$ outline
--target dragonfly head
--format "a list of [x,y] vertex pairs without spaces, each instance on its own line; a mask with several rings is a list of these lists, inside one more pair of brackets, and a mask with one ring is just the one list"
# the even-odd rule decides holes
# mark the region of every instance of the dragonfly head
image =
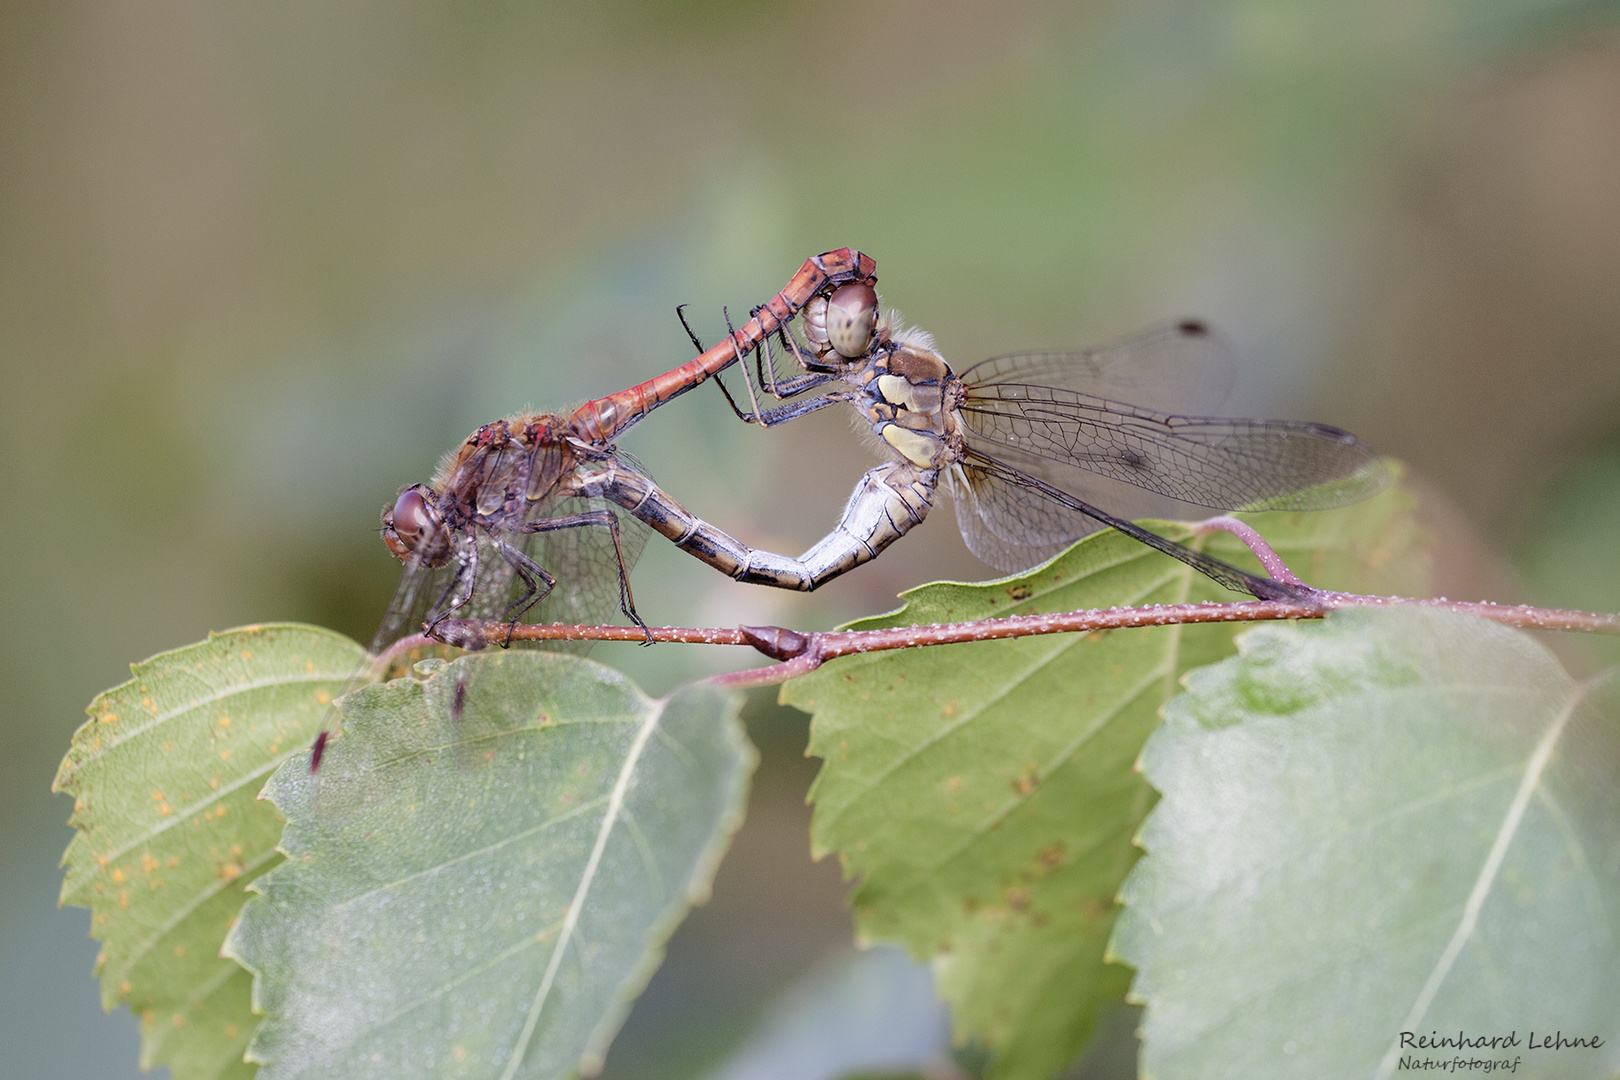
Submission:
[[803,333],[816,358],[805,365],[813,371],[836,372],[851,361],[863,360],[874,335],[878,312],[878,296],[870,284],[855,282],[841,286],[828,295],[817,295],[804,306]]
[[826,327],[829,344],[843,357],[851,360],[863,357],[872,339],[878,313],[878,297],[871,285],[857,282],[842,286],[829,296],[826,317]]
[[384,510],[381,517],[384,542],[395,556],[403,561],[411,557],[429,567],[440,567],[449,561],[451,551],[440,516],[434,508],[430,497],[432,491],[418,483],[403,490],[393,506]]

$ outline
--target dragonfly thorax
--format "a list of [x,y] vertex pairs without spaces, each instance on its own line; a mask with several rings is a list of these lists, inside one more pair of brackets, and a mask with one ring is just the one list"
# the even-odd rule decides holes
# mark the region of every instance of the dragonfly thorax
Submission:
[[850,380],[862,393],[857,405],[872,426],[873,432],[905,462],[923,468],[936,469],[945,467],[959,455],[961,442],[954,413],[957,381],[948,364],[922,339],[911,340],[903,333],[891,338],[886,329],[879,329],[879,342],[872,347],[868,364]]

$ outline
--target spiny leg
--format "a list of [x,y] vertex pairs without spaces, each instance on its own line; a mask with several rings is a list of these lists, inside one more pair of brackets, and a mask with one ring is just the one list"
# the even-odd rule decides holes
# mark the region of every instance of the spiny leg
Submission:
[[[511,566],[525,587],[525,593],[510,603],[502,613],[502,619],[509,619],[506,637],[502,644],[503,649],[509,647],[512,635],[518,622],[527,611],[547,597],[557,584],[556,578],[528,556],[496,535],[492,540],[497,551]],[[543,591],[535,580],[536,576],[545,583]]]
[[[751,414],[741,409],[718,373],[714,380],[737,418],[747,423],[757,423],[765,427],[770,427],[823,407],[835,400],[846,400],[843,396],[822,400],[819,404],[807,405],[803,402],[768,410],[757,411]],[[832,380],[830,376],[809,372],[784,381],[776,378],[773,362],[771,383],[765,389],[780,401],[823,385]],[[705,348],[684,317],[684,305],[678,305],[677,315],[694,347],[701,353]],[[789,345],[803,363],[797,346],[787,334],[784,326],[777,329],[778,336]]]
[[[728,330],[729,337],[738,366],[742,373],[753,413],[756,422],[761,412],[756,395],[753,381],[748,378],[746,362],[742,353],[736,343],[736,332],[730,320],[728,310],[723,306],[722,311]],[[757,363],[758,350],[756,346],[755,350]],[[761,373],[761,382],[763,378]]]
[[[458,539],[458,550],[456,554],[457,571],[432,609],[425,629],[427,636],[434,637],[437,626],[454,612],[467,604],[471,599],[476,585],[478,566],[478,560],[476,539],[465,534]],[[443,607],[445,599],[451,595],[453,590],[458,594],[454,602],[447,608]]]
[[619,579],[621,611],[637,626],[641,628],[646,636],[645,644],[652,645],[653,639],[649,629],[636,611],[624,556],[618,519],[611,510],[597,509],[563,517],[547,519],[526,524],[521,531],[528,533],[538,533],[578,527],[599,526],[608,528],[613,543]]
[[[754,422],[754,417],[740,409],[718,372],[713,378],[737,418],[747,422]],[[677,305],[677,316],[691,341],[700,354],[706,350],[700,340],[690,326],[684,316],[684,305]]]

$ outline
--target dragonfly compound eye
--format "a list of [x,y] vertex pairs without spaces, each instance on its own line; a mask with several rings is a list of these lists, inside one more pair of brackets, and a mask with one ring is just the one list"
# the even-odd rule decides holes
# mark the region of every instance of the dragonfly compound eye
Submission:
[[384,541],[394,554],[402,559],[423,545],[424,541],[437,533],[437,516],[429,503],[416,488],[412,487],[401,493],[393,507],[384,511],[382,518]]
[[828,340],[840,355],[849,359],[859,358],[864,355],[871,341],[877,317],[878,302],[876,292],[869,284],[853,283],[841,287],[829,298],[826,316],[826,331]]

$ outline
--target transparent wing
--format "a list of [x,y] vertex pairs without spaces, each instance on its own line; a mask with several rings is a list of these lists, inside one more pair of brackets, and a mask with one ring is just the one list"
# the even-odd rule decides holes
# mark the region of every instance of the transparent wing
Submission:
[[[986,459],[969,451],[951,481],[965,495],[957,499],[958,517],[971,550],[982,559],[1010,573],[1030,568],[1062,550],[1073,539],[1108,525],[1117,528],[1139,542],[1183,562],[1231,590],[1265,599],[1300,598],[1301,589],[1256,575],[1167,538],[996,460]],[[1045,536],[1062,538],[1044,542],[1035,538],[1033,530],[1019,531],[1032,521]]]
[[[562,497],[543,501],[527,519],[531,522],[565,519],[584,514],[609,515],[617,522],[619,543],[616,549],[612,531],[603,525],[585,525],[525,535],[522,551],[556,578],[556,587],[521,619],[526,623],[604,624],[628,621],[621,608],[621,557],[625,581],[644,548],[650,532],[648,526],[619,507],[599,498]],[[591,642],[551,642],[535,644],[560,651],[583,653],[591,647]],[[614,455],[625,466],[645,474],[645,467],[625,452]]]
[[1167,414],[1050,385],[1009,381],[986,386],[970,385],[960,409],[970,447],[1071,492],[1100,478],[1194,507],[1227,510],[1318,509],[1344,505],[1372,495],[1388,482],[1387,472],[1374,451],[1350,433],[1327,425],[1295,421],[1230,419]]
[[977,363],[959,375],[966,385],[987,387],[1008,383],[1035,383],[1169,411],[1202,411],[1218,409],[1229,393],[1237,370],[1234,355],[1225,340],[1197,320],[1182,320],[1154,326],[1109,344],[1073,351],[1041,351],[1006,354]]
[[[954,466],[947,475],[959,528],[969,550],[981,561],[1005,573],[1018,573],[1040,564],[1065,549],[1069,543],[1102,527],[1101,523],[1077,514],[1057,514],[1057,505],[1027,491],[1003,483],[982,466],[967,460]],[[1012,524],[1012,537],[1005,536],[994,526]]]
[[[523,623],[598,623],[622,621],[621,587],[645,545],[649,529],[637,519],[602,499],[550,496],[525,504],[521,515],[505,515],[498,508],[503,504],[485,493],[491,490],[522,490],[522,483],[510,488],[500,482],[502,461],[494,460],[477,494],[487,527],[469,527],[461,538],[476,545],[476,559],[465,565],[453,558],[446,566],[431,568],[414,559],[407,560],[394,596],[370,647],[374,656],[407,635],[420,632],[425,622],[446,610],[466,585],[466,574],[474,577],[470,598],[453,612],[453,618],[500,622],[517,616]],[[583,651],[582,643],[535,643],[537,647]],[[560,528],[535,530],[534,526],[583,519],[595,519]],[[646,468],[628,454],[617,455],[626,466],[644,472]],[[611,518],[617,524],[618,542],[604,522]],[[556,580],[550,589],[537,568]],[[542,593],[546,595],[525,609],[523,604]],[[512,559],[502,547],[521,556]]]
[[400,580],[384,617],[370,643],[369,651],[372,656],[377,656],[403,637],[420,632],[424,619],[439,596],[445,595],[454,575],[455,565],[436,568],[428,567],[413,557],[406,560]]

